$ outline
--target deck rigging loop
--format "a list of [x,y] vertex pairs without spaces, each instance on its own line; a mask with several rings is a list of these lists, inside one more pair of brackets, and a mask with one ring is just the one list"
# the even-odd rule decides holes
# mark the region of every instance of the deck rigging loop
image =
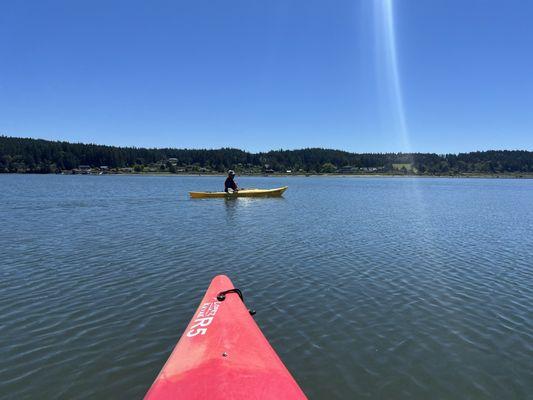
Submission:
[[[243,303],[244,303],[243,295],[241,290],[237,288],[233,288],[233,289],[226,290],[218,293],[217,298],[218,301],[223,301],[226,299],[226,295],[232,293],[237,293],[240,298]],[[248,309],[249,312],[252,316],[256,314],[256,311],[252,309]]]

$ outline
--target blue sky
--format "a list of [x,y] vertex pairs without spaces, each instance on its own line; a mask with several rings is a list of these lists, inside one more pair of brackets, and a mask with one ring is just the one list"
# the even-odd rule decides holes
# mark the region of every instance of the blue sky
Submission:
[[62,140],[149,147],[215,148],[229,146],[254,151],[284,148],[325,147],[361,152],[405,151],[454,152],[491,149],[533,149],[533,2],[521,1],[461,0],[312,0],[70,1],[26,1],[0,2],[0,134]]

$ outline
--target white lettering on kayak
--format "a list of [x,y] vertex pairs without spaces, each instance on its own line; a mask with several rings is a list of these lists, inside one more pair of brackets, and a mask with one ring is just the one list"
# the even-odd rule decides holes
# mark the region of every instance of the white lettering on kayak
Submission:
[[192,325],[187,333],[187,337],[193,337],[199,335],[204,335],[207,331],[207,327],[211,324],[218,309],[220,304],[218,301],[215,301],[211,303],[204,303],[201,307]]

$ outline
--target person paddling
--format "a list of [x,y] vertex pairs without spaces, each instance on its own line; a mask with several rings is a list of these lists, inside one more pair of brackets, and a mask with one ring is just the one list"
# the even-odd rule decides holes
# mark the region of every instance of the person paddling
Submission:
[[235,173],[233,170],[229,170],[228,172],[228,176],[225,182],[225,192],[228,193],[229,193],[229,189],[232,189],[233,192],[237,192],[239,189],[235,181],[234,182]]

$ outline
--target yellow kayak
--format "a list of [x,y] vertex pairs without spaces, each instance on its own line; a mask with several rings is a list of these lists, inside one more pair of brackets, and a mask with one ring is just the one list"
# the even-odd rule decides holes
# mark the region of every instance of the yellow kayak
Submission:
[[242,189],[232,193],[220,192],[189,192],[191,198],[224,198],[247,197],[278,197],[282,195],[288,187],[284,186],[279,188],[269,189]]

